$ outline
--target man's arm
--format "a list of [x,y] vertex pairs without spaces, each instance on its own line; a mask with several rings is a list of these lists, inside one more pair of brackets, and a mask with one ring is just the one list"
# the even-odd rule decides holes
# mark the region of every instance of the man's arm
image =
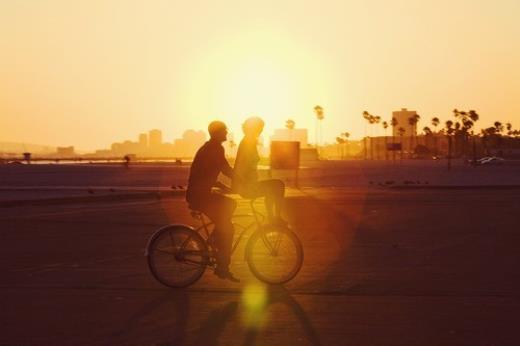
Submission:
[[221,157],[219,158],[220,164],[220,169],[222,173],[223,174],[229,178],[232,178],[233,176],[233,169],[229,164],[226,158],[225,159],[224,149],[223,147],[219,155]]
[[232,193],[232,189],[228,186],[219,181],[217,181],[216,183],[215,181],[214,187],[219,189],[221,192],[222,193]]
[[225,163],[223,164],[222,173],[229,178],[232,178],[233,176],[233,169],[229,164],[225,158],[224,157]]

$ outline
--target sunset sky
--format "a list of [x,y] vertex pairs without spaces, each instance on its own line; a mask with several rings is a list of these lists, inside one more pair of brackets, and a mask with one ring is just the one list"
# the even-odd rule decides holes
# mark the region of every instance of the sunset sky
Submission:
[[331,142],[340,132],[349,131],[355,139],[363,136],[365,124],[361,114],[364,109],[388,119],[393,111],[405,107],[415,110],[425,119],[451,117],[452,108],[477,110],[481,117],[479,126],[490,126],[494,120],[511,121],[516,129],[520,126],[520,0],[354,1],[196,1],[152,0],[143,1],[77,0],[0,0],[0,140],[55,145],[73,145],[82,150],[107,147],[114,141],[137,138],[138,133],[154,128],[162,129],[166,140],[171,141],[186,129],[205,129],[209,121],[217,118],[227,122],[237,138],[241,138],[240,123],[249,115],[261,115],[267,122],[266,134],[283,126],[286,119],[294,119],[298,127],[309,127],[312,143],[314,123],[313,106],[319,103],[325,110],[324,139]]

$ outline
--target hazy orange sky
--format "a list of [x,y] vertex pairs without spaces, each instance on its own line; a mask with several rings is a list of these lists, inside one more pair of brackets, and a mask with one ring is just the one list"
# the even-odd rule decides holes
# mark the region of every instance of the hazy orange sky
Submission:
[[227,122],[240,139],[240,122],[248,115],[261,115],[267,122],[267,133],[282,126],[287,118],[295,119],[297,127],[310,127],[311,143],[314,125],[313,105],[320,104],[325,108],[324,138],[331,142],[339,132],[349,131],[355,138],[364,135],[363,109],[389,119],[392,111],[405,107],[416,110],[424,118],[439,117],[445,121],[453,108],[477,110],[481,116],[480,126],[490,126],[494,120],[511,121],[517,129],[520,124],[520,0],[356,1],[209,1],[11,0],[0,0],[0,140],[55,145],[74,145],[81,150],[108,147],[111,142],[137,138],[138,133],[154,128],[162,129],[166,140],[171,141],[187,128],[204,129],[209,120],[219,118]]

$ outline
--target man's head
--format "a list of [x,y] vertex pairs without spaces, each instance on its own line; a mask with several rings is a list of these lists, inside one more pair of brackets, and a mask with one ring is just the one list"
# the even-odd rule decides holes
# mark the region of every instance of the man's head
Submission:
[[224,122],[218,121],[213,121],[209,124],[208,129],[208,131],[212,140],[220,142],[223,142],[227,140],[227,127]]

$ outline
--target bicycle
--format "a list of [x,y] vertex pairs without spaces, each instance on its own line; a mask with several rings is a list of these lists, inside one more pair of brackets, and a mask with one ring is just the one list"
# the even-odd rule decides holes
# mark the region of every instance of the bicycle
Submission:
[[[214,269],[216,265],[216,250],[213,244],[213,229],[214,225],[201,211],[191,210],[192,217],[201,222],[200,226],[196,228],[183,224],[174,224],[163,226],[152,235],[148,242],[145,254],[151,272],[155,279],[165,286],[175,288],[189,286],[200,279],[208,267]],[[299,239],[293,231],[288,227],[265,224],[265,216],[256,210],[254,206],[255,199],[251,199],[250,203],[252,214],[237,214],[232,218],[235,229],[235,234],[239,233],[233,243],[231,254],[235,252],[242,238],[254,228],[247,242],[245,249],[245,259],[250,270],[257,279],[268,284],[283,284],[293,279],[299,272],[303,263],[303,248]],[[254,219],[246,226],[242,226],[235,221],[248,217]]]

